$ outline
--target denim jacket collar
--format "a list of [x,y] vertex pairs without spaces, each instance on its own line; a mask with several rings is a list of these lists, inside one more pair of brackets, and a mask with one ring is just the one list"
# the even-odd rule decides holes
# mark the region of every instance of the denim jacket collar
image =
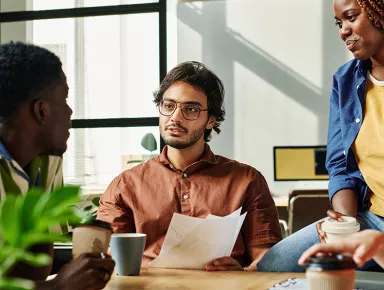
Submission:
[[364,77],[366,77],[368,70],[372,67],[372,63],[370,59],[366,59],[368,60],[359,60],[358,59],[357,64],[354,69],[354,73],[356,73],[357,69]]

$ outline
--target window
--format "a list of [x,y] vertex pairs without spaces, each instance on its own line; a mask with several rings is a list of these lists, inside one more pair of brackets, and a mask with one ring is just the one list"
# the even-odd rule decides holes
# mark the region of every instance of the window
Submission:
[[[159,152],[162,146],[158,128],[158,113],[153,100],[152,93],[166,73],[166,0],[62,0],[58,1],[44,0],[30,0],[20,6],[11,5],[12,0],[6,0],[4,5],[2,0],[1,27],[1,41],[18,40],[30,42],[51,50],[60,57],[70,90],[68,101],[73,110],[73,126],[68,144],[68,149],[64,156],[64,178],[66,183],[81,185],[89,191],[101,191],[123,170],[135,165]],[[158,145],[154,152],[147,151],[141,145],[141,138],[148,133],[152,133]]]
[[[79,184],[83,185],[88,189],[93,189],[99,191],[104,190],[107,185],[119,174],[123,171],[143,162],[159,152],[159,144],[160,144],[158,127],[113,128],[102,128],[70,129],[71,136],[68,142],[68,148],[64,158],[64,171],[65,181],[72,184]],[[158,150],[150,152],[141,146],[141,138],[148,133],[152,133],[155,137]]]

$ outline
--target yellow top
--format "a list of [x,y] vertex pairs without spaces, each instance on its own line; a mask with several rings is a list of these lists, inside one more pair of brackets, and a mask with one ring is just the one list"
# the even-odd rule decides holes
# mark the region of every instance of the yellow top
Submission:
[[358,166],[369,188],[372,193],[368,197],[371,203],[370,211],[376,214],[384,217],[384,81],[378,81],[368,72],[366,95],[363,123],[353,145],[353,149]]

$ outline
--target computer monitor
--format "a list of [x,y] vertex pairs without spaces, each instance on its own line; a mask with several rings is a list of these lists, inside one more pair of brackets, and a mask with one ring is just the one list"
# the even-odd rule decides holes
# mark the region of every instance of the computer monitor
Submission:
[[329,179],[327,171],[325,167],[326,151],[326,146],[273,146],[274,162],[274,181],[293,181],[316,180],[327,180]]

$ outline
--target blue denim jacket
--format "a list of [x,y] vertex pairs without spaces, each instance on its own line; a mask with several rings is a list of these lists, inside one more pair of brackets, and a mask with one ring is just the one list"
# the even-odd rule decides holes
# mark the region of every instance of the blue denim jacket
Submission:
[[333,77],[333,86],[330,101],[330,109],[327,148],[327,156],[326,165],[329,175],[329,193],[331,201],[335,193],[342,189],[350,188],[355,190],[357,194],[357,198],[360,211],[366,208],[365,202],[365,198],[367,191],[367,185],[358,167],[351,147],[361,127],[363,120],[364,105],[366,92],[366,82],[367,72],[371,65],[371,61],[367,60],[361,61],[354,59],[339,68]]

